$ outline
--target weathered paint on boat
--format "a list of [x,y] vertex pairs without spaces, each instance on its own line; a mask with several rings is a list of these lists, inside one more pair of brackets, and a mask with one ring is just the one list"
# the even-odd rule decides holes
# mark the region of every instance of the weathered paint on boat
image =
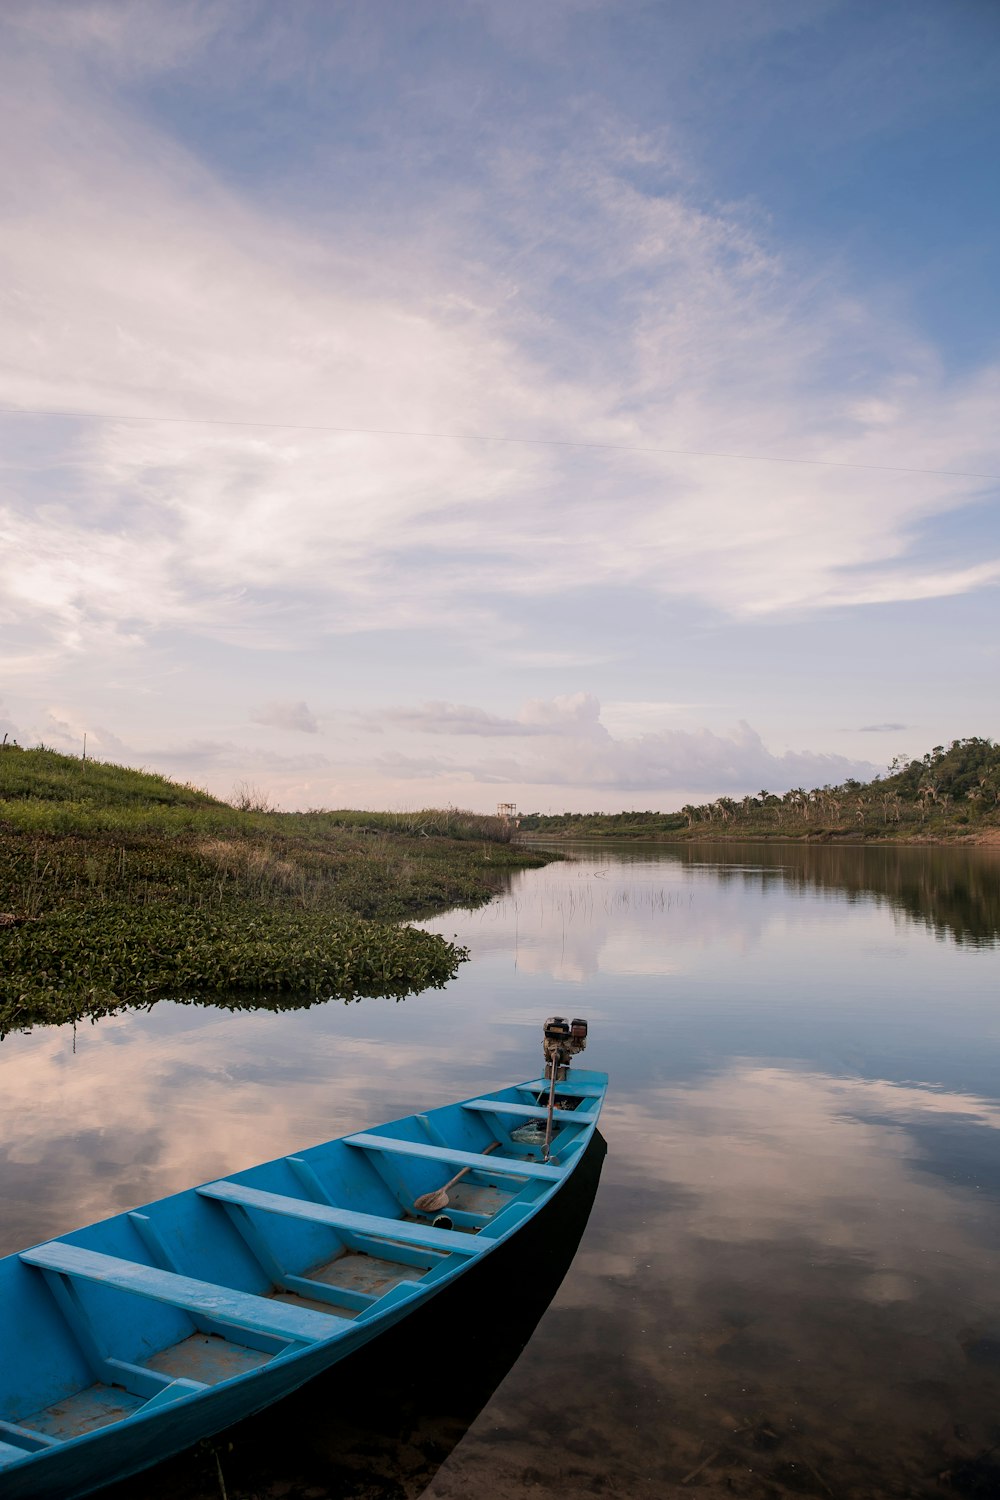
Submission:
[[[280,1399],[396,1323],[507,1240],[547,1203],[571,1174],[592,1138],[608,1084],[606,1074],[576,1070],[557,1089],[556,1131],[550,1162],[542,1162],[540,1146],[513,1139],[517,1127],[544,1117],[549,1083],[538,1079],[350,1135],[191,1189],[0,1260],[0,1498],[13,1500],[70,1500],[144,1469]],[[414,1213],[413,1202],[468,1165],[472,1170],[449,1192],[448,1229]]]

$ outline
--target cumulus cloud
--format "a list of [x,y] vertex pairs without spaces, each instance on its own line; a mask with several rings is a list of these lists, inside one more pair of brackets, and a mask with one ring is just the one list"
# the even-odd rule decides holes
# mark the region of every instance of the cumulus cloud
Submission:
[[605,732],[600,722],[602,705],[595,695],[581,692],[576,694],[559,696],[549,700],[539,698],[527,700],[522,712],[523,721],[537,731],[549,733],[582,735]]
[[519,734],[538,746],[517,756],[484,756],[466,760],[455,754],[430,758],[397,753],[380,757],[379,764],[395,776],[415,779],[460,777],[478,782],[595,789],[605,791],[667,793],[681,789],[714,793],[836,784],[850,777],[869,780],[879,768],[868,761],[810,751],[772,752],[749,724],[742,722],[727,735],[704,729],[675,729],[616,736],[600,721],[600,702],[590,694],[549,700],[531,700],[517,719],[503,719],[475,709],[451,706],[451,718],[439,714],[440,704],[413,710],[386,710],[385,719],[424,733],[448,734],[450,722],[462,725],[456,733],[503,739]]
[[868,779],[879,769],[869,762],[805,750],[776,753],[768,749],[758,732],[742,721],[730,734],[718,734],[708,729],[664,731],[616,741],[610,734],[603,741],[581,740],[574,743],[575,753],[538,765],[533,779],[555,785],[583,785],[634,791],[642,790],[661,791],[682,787],[709,792],[745,792],[766,787],[780,792],[797,785],[813,786],[840,782],[850,776]]
[[319,722],[303,700],[298,701],[279,701],[271,702],[251,711],[250,717],[252,722],[270,727],[304,733],[315,734],[319,732]]

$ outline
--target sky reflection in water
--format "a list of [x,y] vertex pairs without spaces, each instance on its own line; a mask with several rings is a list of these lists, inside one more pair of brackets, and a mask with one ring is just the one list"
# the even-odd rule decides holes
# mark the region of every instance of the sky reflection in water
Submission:
[[3,1251],[311,1141],[514,1079],[536,1068],[540,1022],[548,1012],[588,1015],[593,1038],[585,1060],[613,1074],[603,1131],[610,1145],[600,1190],[578,1258],[523,1357],[423,1492],[438,1500],[489,1490],[495,1495],[568,1493],[919,1496],[986,1494],[1000,1472],[989,1452],[1000,1440],[1000,1134],[1000,953],[995,905],[1000,859],[978,850],[611,851],[579,848],[570,861],[515,878],[508,894],[484,910],[427,924],[469,943],[474,957],[451,989],[402,1004],[375,1001],[274,1015],[164,1005],[77,1029],[14,1037],[1,1046]]

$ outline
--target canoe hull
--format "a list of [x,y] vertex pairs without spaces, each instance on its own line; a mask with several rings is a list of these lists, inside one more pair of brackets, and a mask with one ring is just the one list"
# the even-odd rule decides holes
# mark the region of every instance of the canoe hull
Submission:
[[[538,1080],[395,1122],[203,1185],[0,1261],[0,1297],[11,1311],[1,1363],[14,1370],[0,1394],[0,1500],[75,1500],[192,1447],[286,1397],[402,1321],[511,1238],[551,1200],[579,1163],[594,1133],[607,1082],[605,1074],[580,1073],[560,1089],[569,1101],[555,1138],[553,1165],[544,1164],[539,1146],[523,1144],[536,1118]],[[453,1191],[455,1228],[442,1230],[412,1214],[412,1202],[471,1162],[465,1189]],[[71,1426],[65,1412],[89,1392],[117,1390],[120,1377],[132,1409],[87,1431],[88,1416]],[[36,1391],[47,1389],[36,1351],[60,1320],[64,1364],[35,1411]],[[229,1351],[253,1366],[197,1386],[205,1373],[190,1362],[200,1350],[210,1356]],[[74,1360],[98,1386],[86,1388],[71,1372]],[[180,1371],[164,1361],[179,1349],[190,1363]],[[30,1453],[17,1446],[46,1436],[50,1445]],[[336,1274],[351,1256],[352,1280],[341,1286]],[[339,1257],[315,1271],[332,1244]],[[15,1373],[19,1346],[25,1358],[23,1380]]]
[[[377,1323],[361,1326],[355,1336],[270,1363],[248,1383],[224,1383],[203,1395],[193,1396],[159,1413],[115,1425],[113,1465],[109,1466],[106,1430],[100,1430],[44,1455],[43,1462],[31,1461],[0,1474],[1,1500],[74,1500],[136,1474],[203,1441],[285,1398],[404,1319],[416,1304],[410,1303]],[[430,1299],[430,1290],[421,1305]]]

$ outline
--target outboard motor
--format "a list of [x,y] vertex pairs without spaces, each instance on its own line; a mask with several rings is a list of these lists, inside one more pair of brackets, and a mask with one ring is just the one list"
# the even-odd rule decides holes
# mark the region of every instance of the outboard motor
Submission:
[[588,1028],[587,1021],[579,1017],[569,1021],[562,1017],[551,1017],[546,1020],[543,1030],[543,1048],[545,1059],[545,1076],[549,1081],[543,1160],[549,1161],[553,1131],[553,1113],[556,1102],[556,1086],[568,1076],[570,1060],[585,1050]]
[[543,1049],[545,1060],[544,1076],[550,1080],[553,1075],[553,1068],[557,1069],[555,1076],[557,1082],[566,1079],[571,1059],[585,1050],[589,1026],[585,1019],[575,1017],[572,1021],[556,1016],[545,1020],[543,1031]]
[[[511,1138],[519,1144],[544,1147],[544,1161],[549,1159],[553,1134],[553,1114],[557,1100],[557,1085],[567,1080],[571,1059],[585,1051],[589,1025],[583,1018],[575,1018],[571,1021],[559,1016],[547,1018],[543,1026],[544,1077],[548,1084],[547,1088],[536,1096],[536,1106],[547,1106],[544,1121],[538,1118],[529,1120],[511,1131]],[[571,1108],[581,1101],[566,1099],[566,1104]]]

